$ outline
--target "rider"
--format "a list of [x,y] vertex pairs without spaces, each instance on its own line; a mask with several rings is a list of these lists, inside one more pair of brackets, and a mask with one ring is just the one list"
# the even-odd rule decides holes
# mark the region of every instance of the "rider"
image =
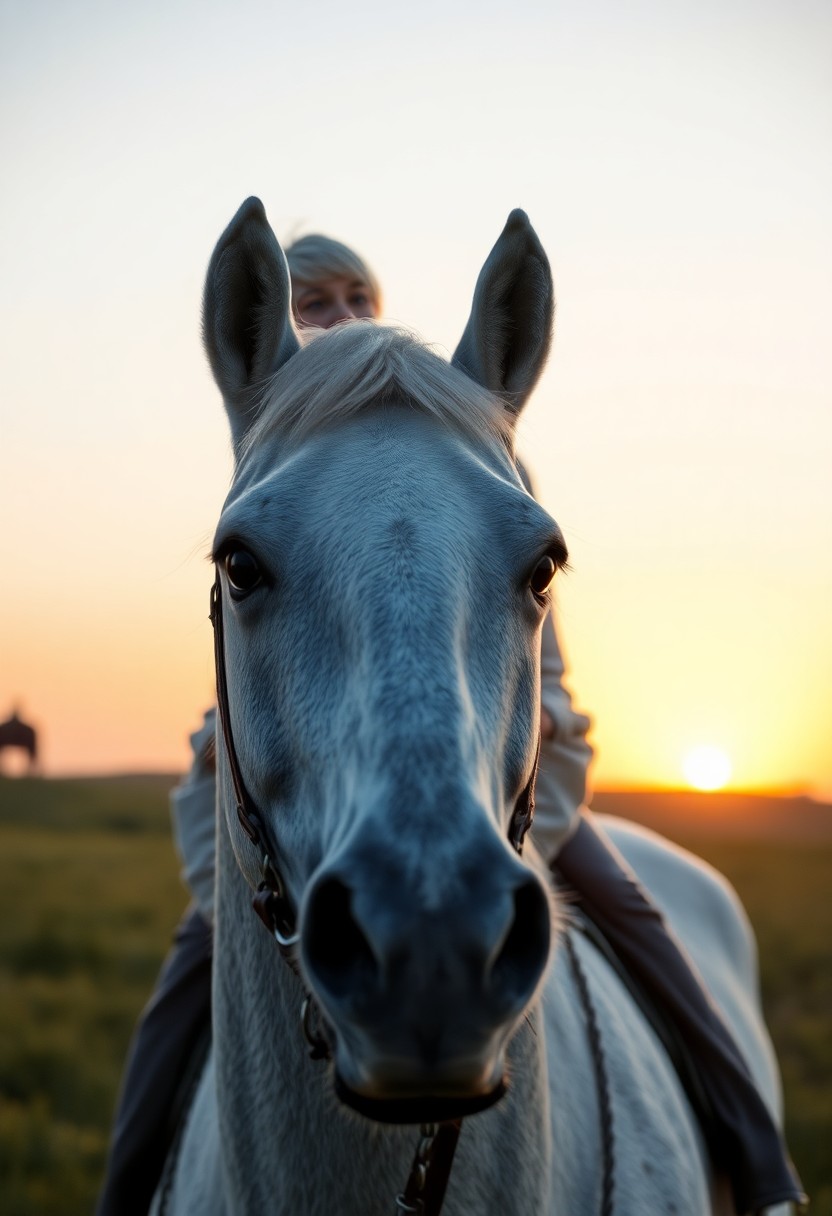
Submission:
[[[592,751],[587,741],[590,719],[576,711],[563,684],[564,669],[551,614],[543,629],[541,664],[541,754],[535,794],[536,809],[532,835],[538,849],[570,885],[647,994],[668,1013],[686,1043],[718,1133],[708,1139],[717,1167],[730,1177],[737,1213],[757,1212],[775,1204],[804,1199],[784,1145],[732,1037],[681,945],[620,854],[587,810],[587,773]],[[215,712],[212,708],[191,740],[194,758],[190,773],[171,793],[174,832],[183,863],[183,876],[194,898],[178,930],[173,947],[135,1032],[115,1119],[107,1174],[97,1210],[98,1216],[145,1216],[157,1185],[179,1108],[176,1099],[190,1078],[189,1064],[210,1033],[210,1000],[214,874],[215,775],[214,770]],[[379,283],[366,263],[346,245],[321,235],[308,235],[285,249],[292,281],[292,306],[299,329],[326,328],[351,319],[378,319],[383,305]]]

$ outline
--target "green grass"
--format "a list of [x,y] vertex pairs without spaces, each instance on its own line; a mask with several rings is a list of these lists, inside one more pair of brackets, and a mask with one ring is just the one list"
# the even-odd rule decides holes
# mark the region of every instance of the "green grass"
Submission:
[[147,997],[186,900],[172,846],[167,805],[168,778],[94,781],[0,781],[0,1210],[6,1216],[68,1216],[92,1211],[104,1166],[110,1120],[127,1044],[137,1014]]
[[[126,1048],[137,1014],[146,999],[186,901],[170,838],[166,793],[173,779],[136,777],[77,781],[0,780],[0,1211],[5,1216],[77,1216],[92,1211],[104,1164],[110,1120]],[[828,896],[832,843],[819,841],[798,845],[748,838],[715,838],[698,831],[676,830],[674,836],[720,868],[737,887],[759,936],[766,1013],[783,1069],[790,1145],[813,1200],[813,1216],[832,1216],[832,1039],[829,1016],[832,1005],[832,903]]]

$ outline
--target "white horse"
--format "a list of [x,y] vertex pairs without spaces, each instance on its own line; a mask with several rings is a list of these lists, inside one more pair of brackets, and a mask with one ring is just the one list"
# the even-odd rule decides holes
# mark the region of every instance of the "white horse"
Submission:
[[[480,275],[468,326],[451,365],[400,331],[360,322],[336,328],[301,347],[292,325],[287,266],[258,200],[246,202],[221,238],[209,267],[205,299],[205,343],[231,421],[237,472],[214,541],[223,610],[228,722],[242,780],[273,847],[300,930],[296,973],[251,911],[263,859],[238,820],[228,744],[220,738],[213,1047],[153,1211],[204,1216],[390,1216],[409,1171],[418,1131],[407,1124],[479,1109],[465,1120],[445,1199],[444,1216],[596,1216],[602,1204],[601,1114],[587,1020],[562,935],[567,932],[587,981],[607,1066],[614,1148],[611,1160],[615,1216],[700,1216],[723,1209],[695,1118],[664,1050],[613,970],[559,907],[533,846],[520,858],[507,839],[512,816],[533,771],[538,724],[540,628],[548,606],[546,584],[566,553],[557,525],[523,488],[512,452],[512,426],[547,357],[553,306],[549,265],[525,214],[514,211]],[[757,1004],[754,944],[737,899],[714,872],[649,833],[618,825],[613,836],[700,965],[773,1110],[779,1103],[775,1064]],[[333,1063],[310,1062],[298,1018],[305,991],[312,993],[333,1044]]]

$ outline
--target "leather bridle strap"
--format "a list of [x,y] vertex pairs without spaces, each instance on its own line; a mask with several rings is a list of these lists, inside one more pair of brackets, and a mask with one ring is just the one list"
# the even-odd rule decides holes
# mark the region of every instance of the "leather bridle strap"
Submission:
[[538,737],[534,762],[529,779],[515,805],[509,825],[508,832],[509,841],[518,855],[522,855],[525,837],[532,825],[534,819],[535,805],[535,789],[541,754],[542,732]]
[[230,724],[226,671],[224,653],[224,634],[221,586],[218,573],[211,590],[210,618],[214,631],[214,649],[219,720],[234,790],[238,819],[245,833],[255,846],[263,844],[266,830],[247,791],[240,768]]
[[244,782],[234,742],[231,726],[226,673],[221,583],[218,572],[211,590],[210,617],[214,631],[214,648],[216,675],[218,716],[234,792],[238,819],[243,830],[260,854],[261,881],[252,902],[255,911],[274,937],[282,953],[297,972],[295,953],[298,942],[295,911],[288,896],[278,865],[277,854],[266,825],[259,814]]
[[423,1125],[405,1188],[396,1198],[396,1216],[439,1216],[443,1203],[462,1126],[462,1119],[437,1124]]

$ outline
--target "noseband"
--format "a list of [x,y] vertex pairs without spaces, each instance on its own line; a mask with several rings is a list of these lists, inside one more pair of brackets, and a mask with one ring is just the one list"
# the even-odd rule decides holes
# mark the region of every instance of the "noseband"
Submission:
[[[254,910],[275,939],[281,954],[297,976],[301,978],[297,955],[299,940],[297,916],[279,868],[278,855],[269,830],[245,784],[236,750],[231,724],[226,671],[222,589],[218,570],[210,597],[210,619],[213,625],[218,718],[234,791],[238,820],[247,837],[258,851],[261,879],[252,901]],[[420,1216],[439,1216],[461,1127],[461,1118],[451,1118],[447,1122],[423,1124],[411,1170],[404,1191],[396,1198],[396,1213]],[[514,807],[507,832],[510,844],[521,856],[525,838],[534,818],[534,791],[541,746],[539,737],[531,774]],[[331,1046],[323,1021],[312,996],[306,993],[301,1008],[302,1027],[312,1059],[331,1059]]]

